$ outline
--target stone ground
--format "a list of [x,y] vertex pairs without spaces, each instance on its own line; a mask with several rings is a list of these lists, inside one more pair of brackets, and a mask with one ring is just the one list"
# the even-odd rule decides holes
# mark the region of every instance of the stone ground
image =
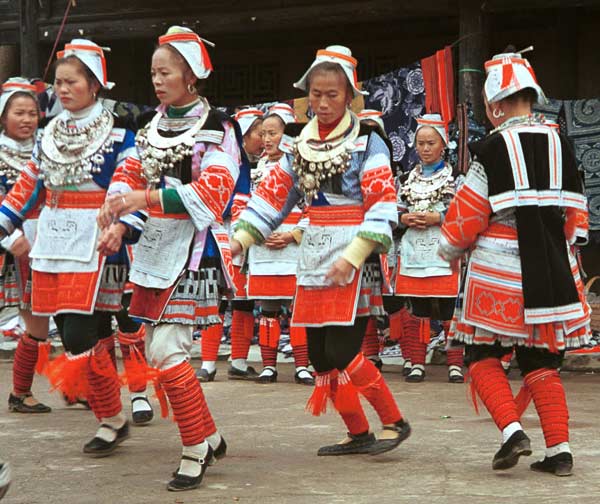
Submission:
[[[543,438],[532,406],[522,420],[532,440],[534,455],[506,473],[491,471],[491,459],[499,444],[499,435],[487,414],[477,416],[467,401],[466,386],[446,384],[444,367],[431,365],[426,383],[405,384],[397,366],[388,366],[386,377],[406,417],[413,426],[413,436],[392,453],[375,457],[355,456],[337,459],[316,457],[318,446],[337,441],[344,433],[340,419],[334,414],[313,418],[302,410],[311,389],[293,384],[293,367],[287,363],[280,366],[280,383],[264,386],[226,380],[227,363],[220,362],[216,382],[205,385],[205,392],[214,415],[229,444],[228,457],[208,471],[200,490],[176,494],[164,490],[171,472],[176,468],[180,451],[176,427],[170,420],[158,419],[146,427],[132,428],[132,436],[110,458],[92,459],[82,456],[81,447],[95,432],[95,422],[91,412],[65,406],[56,394],[47,394],[47,383],[39,378],[33,386],[39,398],[55,409],[49,415],[27,416],[9,413],[4,405],[0,407],[0,456],[13,464],[14,482],[3,504],[88,504],[294,503],[321,504],[328,503],[488,503],[591,502],[600,497],[600,435],[598,394],[600,382],[599,374],[563,373],[571,410],[572,447],[575,453],[576,473],[572,478],[561,478],[530,472],[528,464],[543,454]],[[11,362],[0,360],[0,399],[5,402],[11,379]],[[513,385],[516,392],[519,382],[516,372],[512,371]]]

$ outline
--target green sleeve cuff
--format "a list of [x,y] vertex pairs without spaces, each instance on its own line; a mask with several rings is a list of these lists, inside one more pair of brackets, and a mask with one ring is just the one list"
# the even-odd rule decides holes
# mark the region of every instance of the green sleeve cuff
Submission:
[[[255,226],[243,220],[239,220],[235,226],[235,231],[242,230],[249,234],[256,244],[262,244],[265,240],[264,238]],[[234,237],[235,239],[235,234]]]
[[176,214],[187,213],[187,211],[176,189],[172,188],[167,189],[162,189],[160,193],[163,210],[166,213]]
[[358,237],[373,241],[377,243],[374,252],[382,254],[386,254],[389,250],[392,244],[391,240],[387,235],[365,231],[359,231],[357,234]]

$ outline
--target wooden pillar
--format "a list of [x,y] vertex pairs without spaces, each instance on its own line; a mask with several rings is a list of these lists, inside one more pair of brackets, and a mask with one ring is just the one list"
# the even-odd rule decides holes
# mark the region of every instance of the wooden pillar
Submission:
[[17,47],[13,45],[4,45],[0,47],[0,83],[5,81],[9,77],[17,75],[18,66],[18,62]]
[[37,25],[39,10],[39,0],[19,0],[19,12],[20,18],[19,35],[20,49],[21,75],[31,78],[36,77],[41,77],[40,73],[41,71],[39,61],[39,49]]
[[459,102],[470,102],[476,120],[482,124],[485,118],[485,110],[481,93],[485,79],[484,70],[484,63],[487,58],[487,47],[488,37],[481,0],[459,0],[459,55],[458,92]]

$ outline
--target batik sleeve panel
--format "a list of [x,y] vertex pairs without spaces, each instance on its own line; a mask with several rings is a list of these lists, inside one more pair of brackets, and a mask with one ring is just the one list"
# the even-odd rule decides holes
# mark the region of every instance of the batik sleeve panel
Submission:
[[278,227],[299,200],[299,193],[295,188],[295,175],[292,170],[288,159],[285,155],[261,182],[250,199],[246,208],[240,216],[236,228],[245,230],[253,236],[257,243],[261,243],[267,237]]
[[381,138],[376,134],[372,134],[367,149],[361,172],[361,178],[360,183],[365,213],[364,220],[359,229],[358,236],[378,243],[377,252],[385,254],[391,245],[392,235],[392,226],[396,227],[398,222],[397,203],[397,195],[390,163],[389,150]]
[[449,206],[442,228],[439,252],[444,259],[451,260],[460,257],[467,249],[473,245],[477,238],[488,226],[489,217],[492,211],[488,198],[487,178],[483,166],[477,162],[472,162],[464,183]]
[[[137,151],[126,149],[129,153],[118,165],[114,173],[106,195],[123,194],[136,190],[145,190],[147,186],[147,180],[143,175],[141,163],[138,156]],[[121,217],[119,221],[133,230],[138,232],[143,231],[145,222],[147,219],[147,213],[142,211],[136,211],[131,214]]]
[[225,134],[221,144],[209,144],[202,158],[200,166],[200,173],[197,179],[188,184],[177,187],[177,191],[180,198],[198,231],[204,229],[215,221],[222,221],[222,215],[230,200],[239,174],[241,158],[239,149],[233,128],[227,123],[223,123]]
[[11,234],[16,227],[20,227],[30,211],[38,207],[40,201],[43,201],[45,197],[45,189],[43,184],[39,177],[39,167],[36,161],[37,156],[34,156],[23,169],[11,190],[2,202],[0,209],[0,226],[6,234]]

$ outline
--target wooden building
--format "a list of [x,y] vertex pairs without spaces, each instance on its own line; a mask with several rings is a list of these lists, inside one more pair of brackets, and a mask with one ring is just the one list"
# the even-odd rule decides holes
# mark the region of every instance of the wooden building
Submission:
[[[113,48],[108,60],[110,79],[117,83],[112,97],[140,103],[154,103],[149,74],[149,64],[156,38],[172,24],[188,25],[218,46],[210,51],[216,70],[207,83],[206,94],[214,104],[232,105],[298,97],[291,84],[300,76],[312,59],[316,49],[333,42],[350,46],[359,59],[359,78],[367,78],[413,62],[448,44],[457,44],[457,68],[480,68],[487,57],[511,43],[520,48],[535,45],[535,51],[528,54],[548,95],[557,98],[578,98],[600,96],[600,58],[598,54],[597,30],[600,25],[600,0],[431,0],[427,1],[371,0],[170,0],[76,0],[71,7],[60,45],[74,37],[83,36]],[[0,77],[19,73],[29,76],[42,76],[65,11],[67,0],[0,0]],[[473,71],[459,74],[459,92],[476,95],[482,77]]]

